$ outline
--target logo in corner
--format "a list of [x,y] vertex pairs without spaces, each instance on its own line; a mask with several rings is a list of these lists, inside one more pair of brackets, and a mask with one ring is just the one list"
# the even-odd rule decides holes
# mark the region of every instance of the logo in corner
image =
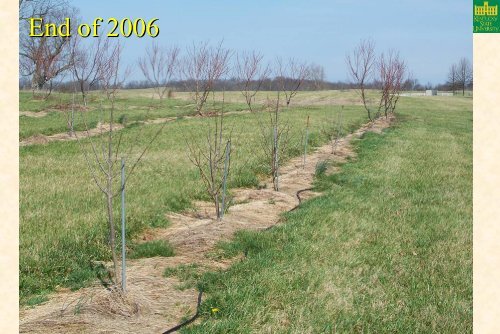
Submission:
[[491,1],[477,0],[473,0],[474,7],[473,5],[474,10],[473,21],[474,33],[500,33],[500,21],[498,17],[498,0]]

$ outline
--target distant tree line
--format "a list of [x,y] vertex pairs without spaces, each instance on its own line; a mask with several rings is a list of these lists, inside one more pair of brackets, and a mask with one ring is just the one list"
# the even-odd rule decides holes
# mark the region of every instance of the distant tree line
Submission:
[[[333,90],[346,90],[353,89],[357,86],[354,83],[346,81],[322,81],[319,89],[317,83],[311,80],[305,80],[298,91]],[[218,80],[214,85],[214,91],[238,91],[240,83],[235,77],[230,79]],[[436,87],[441,90],[448,90],[448,83],[435,86],[431,85],[431,88],[427,88],[430,84],[426,85],[422,85],[415,79],[405,80],[403,85],[404,89],[409,91],[416,90],[414,91],[429,89]],[[121,89],[148,89],[155,88],[155,85],[147,80],[131,80],[126,82],[122,85]],[[53,89],[62,92],[73,92],[75,85],[79,85],[77,81],[69,80],[64,81],[53,83]],[[262,84],[261,91],[278,91],[279,83],[278,79],[273,79],[266,79]],[[177,80],[169,82],[169,87],[178,92],[184,92],[190,84],[188,81]],[[20,89],[28,90],[32,88],[32,82],[30,77],[20,77],[19,84]],[[84,89],[88,91],[96,90],[101,90],[101,86],[98,82],[92,86],[85,82]],[[375,89],[381,85],[375,81],[367,84],[368,89]],[[257,84],[257,80],[250,83],[253,85]]]

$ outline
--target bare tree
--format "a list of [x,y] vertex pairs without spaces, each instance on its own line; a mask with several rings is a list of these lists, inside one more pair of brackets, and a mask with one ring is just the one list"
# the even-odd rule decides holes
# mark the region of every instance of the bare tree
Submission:
[[469,60],[465,58],[461,58],[456,66],[457,72],[457,82],[462,91],[463,97],[465,94],[465,90],[472,82],[473,75],[473,71],[472,66]]
[[372,77],[375,66],[376,59],[375,52],[375,45],[373,41],[369,40],[362,40],[359,44],[352,52],[346,56],[346,62],[348,66],[349,73],[353,81],[362,100],[364,107],[367,112],[369,120],[372,121],[372,117],[370,108],[368,105],[368,99],[366,93],[366,87],[368,82]]
[[285,64],[281,58],[277,58],[275,64],[275,75],[279,86],[279,90],[285,95],[285,100],[287,108],[290,104],[291,100],[297,93],[304,81],[308,76],[308,69],[306,63],[299,63],[293,59],[289,59]]
[[325,71],[323,66],[319,65],[313,63],[308,66],[308,70],[309,80],[311,80],[314,86],[314,90],[319,90],[323,89],[324,84],[325,80]]
[[[31,76],[32,82],[33,94],[37,91],[47,88],[46,98],[52,90],[53,80],[71,68],[73,59],[71,55],[70,41],[70,37],[41,37],[33,38],[28,35],[27,21],[20,24],[20,63],[19,63],[21,75],[27,76]],[[68,17],[72,18],[76,18],[77,14],[77,9],[70,7],[63,7],[50,4],[60,2],[49,2],[50,6],[39,1],[35,1],[34,7],[30,7],[32,12],[43,14],[42,18],[53,23],[60,24]],[[28,5],[23,5],[30,2],[25,0],[20,3],[20,8]]]
[[107,64],[105,59],[110,49],[110,43],[108,38],[103,37],[99,37],[89,45],[82,45],[82,39],[75,37],[72,42],[72,55],[73,61],[72,72],[74,79],[77,83],[83,100],[84,106],[87,106],[87,93],[100,82],[102,78],[100,76],[105,74],[104,68]]
[[404,82],[406,73],[406,64],[400,57],[398,53],[391,49],[386,56],[382,53],[379,58],[377,65],[379,75],[378,80],[381,86],[381,96],[378,109],[378,114],[382,108],[383,108],[386,119],[389,113],[394,113]]
[[456,64],[452,64],[450,67],[448,75],[448,82],[447,82],[450,88],[453,92],[454,95],[458,82],[458,73],[457,66]]
[[222,41],[215,47],[210,47],[208,43],[194,44],[187,50],[187,55],[183,63],[183,72],[187,88],[191,93],[192,100],[195,104],[196,114],[203,115],[203,108],[211,91],[213,91],[215,83],[226,75],[229,71],[229,62],[231,55],[231,51],[223,47]]
[[45,17],[54,10],[58,10],[68,5],[68,2],[65,0],[19,0],[19,21],[24,21],[30,18],[35,17]]
[[103,55],[99,77],[104,78],[102,83],[103,91],[111,102],[111,106],[105,112],[101,105],[100,121],[98,127],[101,135],[93,139],[90,133],[90,129],[86,120],[86,114],[82,112],[81,116],[85,127],[86,140],[77,136],[82,152],[94,182],[105,197],[108,228],[108,237],[112,258],[115,278],[118,277],[117,255],[115,238],[116,234],[114,218],[113,199],[120,194],[121,187],[120,181],[120,155],[124,154],[130,162],[130,167],[125,183],[127,183],[141,159],[162,130],[166,123],[162,124],[147,145],[142,149],[134,151],[137,138],[133,140],[127,153],[123,149],[123,131],[118,132],[115,128],[115,106],[116,90],[124,80],[120,70],[122,47],[117,43],[108,48]]
[[264,113],[259,115],[258,123],[261,133],[261,146],[267,161],[268,161],[272,177],[273,187],[274,191],[279,191],[279,171],[280,161],[282,160],[286,153],[290,143],[290,127],[288,123],[281,120],[280,114],[281,110],[280,92],[278,91],[276,100],[267,99],[267,102],[264,108],[267,112],[267,122],[262,118],[266,117]]
[[198,169],[206,190],[214,204],[217,219],[221,220],[224,208],[221,209],[221,204],[222,192],[229,172],[230,164],[230,150],[231,136],[232,130],[227,136],[224,121],[224,96],[220,111],[216,110],[216,114],[213,118],[214,122],[213,126],[209,126],[206,135],[204,142],[202,145],[196,140],[191,138],[187,143],[189,151],[189,159]]
[[118,89],[122,88],[126,79],[130,73],[130,67],[125,68],[122,75],[120,75],[120,67],[123,48],[121,44],[118,42],[111,47],[106,48],[101,60],[102,64],[98,73],[99,81],[100,86],[112,104],[112,110],[114,106],[116,94]]
[[141,57],[138,62],[140,68],[144,76],[149,83],[153,85],[154,90],[159,98],[161,103],[168,90],[168,85],[176,73],[178,66],[179,47],[174,46],[167,49],[159,47],[154,41],[152,46],[146,49],[146,53],[145,57]]
[[263,56],[255,51],[250,53],[242,53],[237,55],[236,66],[236,77],[240,86],[240,90],[250,110],[253,111],[253,104],[255,101],[255,96],[260,90],[264,81],[268,78],[269,72],[269,66],[263,66]]

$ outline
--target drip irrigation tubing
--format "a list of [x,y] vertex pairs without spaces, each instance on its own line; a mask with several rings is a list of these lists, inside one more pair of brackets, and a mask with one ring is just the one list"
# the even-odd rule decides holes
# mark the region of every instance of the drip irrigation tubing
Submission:
[[196,312],[193,317],[192,317],[184,322],[173,327],[162,333],[163,334],[168,334],[176,332],[178,330],[184,326],[189,324],[193,322],[199,315],[200,307],[202,299],[203,290],[200,289],[198,296],[197,303],[197,307]]
[[[184,322],[173,327],[162,333],[164,334],[168,334],[176,332],[176,331],[185,326],[193,322],[199,315],[200,306],[201,304],[203,291],[201,289],[199,292],[197,304],[197,309],[195,315],[189,319]],[[299,207],[302,202],[302,198],[300,197],[300,193],[313,190],[313,188],[305,188],[307,189],[303,189],[296,192],[296,196],[297,198],[299,203],[287,212],[291,212],[295,210]],[[267,230],[271,229],[273,227],[277,225],[272,225],[265,230]]]
[[291,212],[295,210],[301,205],[302,201],[301,197],[300,196],[301,193],[304,192],[313,190],[313,188],[305,188],[307,189],[303,189],[296,192],[296,196],[299,202],[296,206],[289,210],[288,212]]

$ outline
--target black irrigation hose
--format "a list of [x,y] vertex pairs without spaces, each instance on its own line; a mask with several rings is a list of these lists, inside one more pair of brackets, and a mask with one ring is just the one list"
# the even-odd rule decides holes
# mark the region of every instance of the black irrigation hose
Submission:
[[299,202],[296,206],[289,210],[288,212],[291,212],[295,210],[299,207],[302,202],[302,200],[300,196],[301,193],[304,192],[313,190],[313,188],[305,188],[307,189],[303,189],[296,192],[296,196]]
[[202,299],[203,290],[200,289],[197,302],[197,307],[195,315],[189,319],[182,323],[171,328],[164,332],[163,333],[163,334],[167,334],[175,332],[181,328],[182,327],[189,324],[195,320],[199,315],[200,307]]
[[[167,334],[172,333],[178,330],[184,326],[189,324],[195,320],[199,315],[199,311],[201,303],[203,290],[200,290],[198,297],[197,305],[197,309],[195,315],[189,319],[182,323],[171,328],[164,332],[163,333],[163,334]],[[299,202],[299,203],[287,212],[291,212],[295,210],[299,207],[302,202],[300,195],[303,192],[310,191],[314,189],[312,188],[305,188],[307,189],[303,189],[296,192],[296,196]],[[273,225],[266,229],[267,230],[277,225]]]
[[[315,188],[305,188],[307,189],[303,189],[296,192],[296,196],[299,202],[298,204],[286,212],[291,212],[297,209],[301,205],[302,201],[301,197],[300,196],[301,193],[304,192],[313,190]],[[278,226],[278,224],[274,224],[264,229],[266,231],[270,230]],[[280,218],[277,223],[278,223],[282,220]]]

